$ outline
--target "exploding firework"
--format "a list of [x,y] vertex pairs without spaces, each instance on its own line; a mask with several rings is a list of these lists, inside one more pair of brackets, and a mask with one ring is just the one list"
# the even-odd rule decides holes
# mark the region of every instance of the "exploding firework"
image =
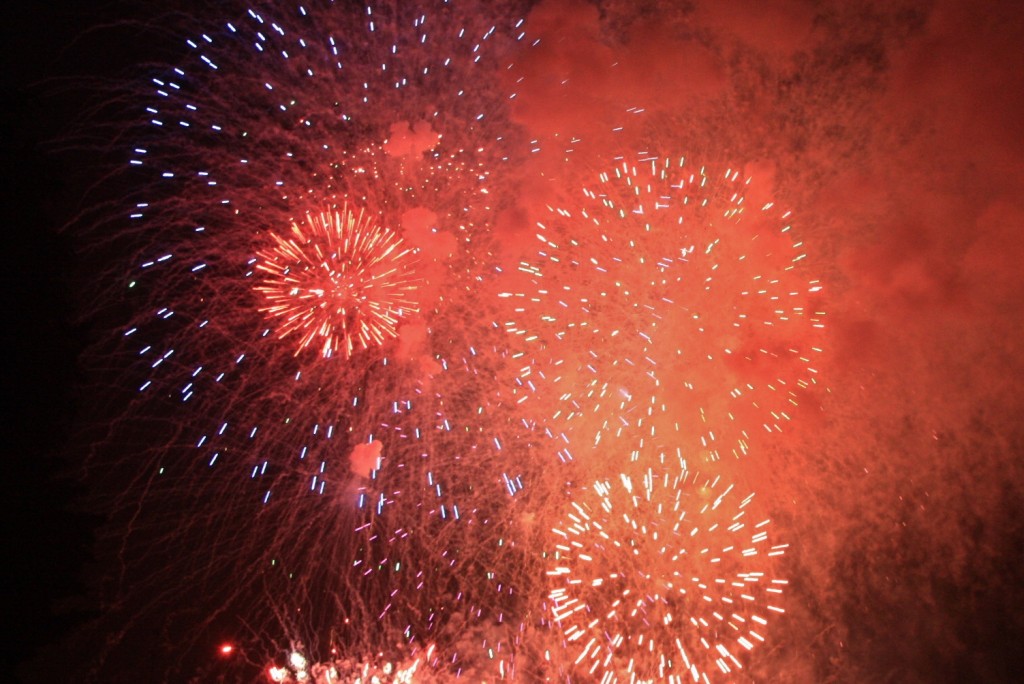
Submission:
[[280,338],[297,332],[299,351],[318,343],[323,357],[330,357],[340,351],[348,358],[358,349],[366,349],[398,336],[398,321],[418,310],[414,298],[415,285],[410,266],[410,252],[394,234],[365,220],[362,213],[355,215],[346,208],[341,211],[307,216],[307,227],[292,224],[292,237],[287,239],[273,234],[273,247],[259,253],[262,260],[256,268],[268,275],[255,289],[266,297],[268,304],[260,310],[284,321],[277,327]]
[[[609,681],[732,670],[761,638],[764,598],[781,587],[764,561],[783,549],[768,546],[763,526],[746,521],[749,497],[731,509],[733,490],[689,474],[608,481],[623,460],[685,469],[689,461],[746,451],[747,429],[777,430],[803,387],[813,383],[818,283],[806,275],[785,216],[769,206],[748,210],[737,174],[710,174],[661,159],[621,166],[539,227],[540,254],[522,265],[504,300],[492,297],[497,214],[521,201],[498,192],[500,173],[524,150],[498,73],[524,45],[519,20],[490,23],[476,5],[384,3],[359,10],[328,2],[290,9],[262,5],[191,41],[188,64],[156,75],[131,163],[141,188],[128,232],[138,256],[127,294],[139,312],[124,334],[139,395],[115,435],[145,468],[118,502],[125,570],[110,621],[142,633],[157,613],[174,643],[245,624],[261,654],[286,635],[309,645],[266,675],[287,679],[381,675],[449,679],[540,678],[551,664],[540,655],[562,640],[572,657],[552,656],[558,669],[585,679],[598,672]],[[577,498],[554,556],[545,531],[567,495]],[[167,549],[195,549],[172,559]],[[591,491],[574,484],[598,479]]]
[[[512,306],[505,328],[519,338],[525,361],[519,382],[523,401],[530,397],[542,422],[573,440],[576,452],[605,446],[631,429],[646,433],[646,446],[687,459],[716,460],[725,454],[745,454],[752,431],[778,432],[804,389],[815,382],[815,365],[823,324],[817,301],[820,282],[805,272],[803,244],[791,236],[790,216],[771,205],[747,207],[743,195],[747,182],[734,170],[716,174],[672,159],[647,158],[603,173],[569,208],[552,208],[548,220],[537,224],[538,255],[522,262],[503,296]],[[645,442],[629,438],[627,452],[635,459]]]
[[[415,396],[422,359],[446,355],[443,311],[454,298],[471,298],[477,240],[486,242],[487,192],[492,168],[505,156],[497,139],[510,127],[495,124],[508,94],[485,88],[466,89],[476,73],[495,66],[519,34],[512,20],[503,29],[440,2],[434,14],[388,2],[356,13],[331,3],[294,9],[250,9],[239,19],[189,41],[195,61],[154,79],[155,91],[146,108],[148,121],[131,163],[148,195],[131,217],[144,233],[143,256],[128,285],[141,313],[124,333],[144,376],[137,385],[142,395],[181,401],[178,436],[186,441],[189,425],[206,464],[223,465],[226,451],[244,455],[261,478],[276,465],[264,455],[285,452],[320,469],[323,459],[305,460],[323,447],[312,443],[356,430],[363,408]],[[427,320],[411,329],[430,333],[405,335],[402,323],[418,310]],[[428,277],[440,259],[447,267],[445,287]],[[295,346],[321,352],[294,357]]]
[[618,480],[597,481],[584,498],[579,496],[552,532],[558,541],[547,574],[552,584],[549,596],[551,625],[560,632],[567,657],[564,667],[575,678],[605,682],[707,681],[742,670],[747,653],[763,642],[768,616],[783,612],[778,603],[786,581],[775,576],[775,563],[788,546],[770,541],[767,520],[754,517],[753,494],[742,496],[715,478],[684,471],[679,475],[656,475],[650,470],[635,479],[623,473]]
[[[491,407],[491,400],[439,377],[451,368],[480,366],[487,346],[474,287],[490,235],[490,184],[516,133],[505,115],[509,95],[484,76],[504,65],[521,37],[518,18],[489,23],[477,5],[383,3],[359,9],[326,1],[302,6],[258,5],[189,41],[189,60],[154,76],[152,92],[142,95],[146,123],[137,130],[129,168],[139,188],[124,241],[138,256],[127,282],[127,301],[139,311],[123,332],[136,399],[109,440],[142,465],[115,505],[125,514],[121,541],[128,569],[114,596],[132,614],[109,618],[140,629],[157,613],[182,651],[233,614],[264,648],[284,630],[302,635],[314,659],[337,639],[360,657],[403,642],[415,646],[438,636],[438,666],[457,671],[472,655],[451,634],[473,634],[473,623],[502,622],[509,583],[481,569],[513,546],[506,539],[519,473],[485,451],[495,439],[514,452],[516,435],[453,417],[450,406]],[[171,547],[196,549],[171,563],[164,552]],[[427,474],[443,487],[430,501]],[[460,431],[437,429],[446,419]]]

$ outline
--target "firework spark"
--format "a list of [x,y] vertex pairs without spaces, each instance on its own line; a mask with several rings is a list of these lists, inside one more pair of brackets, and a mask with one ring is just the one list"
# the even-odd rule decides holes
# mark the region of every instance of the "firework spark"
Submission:
[[[354,677],[400,662],[400,676],[479,679],[538,677],[552,666],[582,679],[649,681],[659,677],[711,677],[743,666],[745,653],[763,638],[764,611],[785,582],[770,575],[785,546],[768,546],[765,521],[749,522],[750,499],[686,470],[689,461],[745,453],[749,430],[777,431],[816,371],[819,284],[804,269],[787,217],[770,206],[748,209],[738,174],[691,169],[679,161],[649,158],[620,166],[538,226],[537,256],[522,263],[500,298],[493,297],[498,217],[517,216],[520,199],[498,191],[501,171],[526,151],[499,74],[525,45],[519,19],[494,25],[475,6],[392,2],[352,13],[338,3],[317,3],[290,11],[270,5],[189,41],[193,60],[156,77],[132,163],[145,190],[133,212],[139,264],[128,283],[140,313],[123,334],[141,374],[136,405],[149,421],[131,425],[146,437],[149,469],[137,491],[144,513],[127,522],[129,576],[169,543],[201,549],[176,565],[137,571],[147,592],[166,604],[195,587],[219,615],[302,639],[310,646],[266,673],[285,681],[344,671]],[[554,553],[544,528],[575,498]]]
[[366,349],[397,337],[399,320],[419,311],[414,300],[415,282],[411,267],[411,252],[394,233],[379,227],[361,212],[357,215],[346,206],[342,210],[307,216],[307,227],[292,223],[292,237],[285,238],[272,234],[274,246],[258,253],[262,261],[255,267],[268,275],[256,288],[270,303],[260,310],[282,321],[278,333],[281,338],[298,332],[298,353],[318,341],[323,357],[329,358],[340,350],[347,359],[358,349]]
[[[136,129],[129,167],[138,190],[125,239],[137,260],[126,283],[129,302],[138,312],[122,333],[138,398],[116,429],[144,444],[132,456],[146,465],[114,506],[140,506],[143,512],[124,535],[132,588],[115,587],[140,614],[178,612],[175,591],[210,605],[210,623],[180,636],[184,648],[223,614],[305,637],[311,660],[323,656],[335,633],[352,653],[369,654],[402,642],[414,647],[437,635],[440,667],[459,671],[476,655],[451,635],[475,634],[473,625],[505,620],[510,583],[486,574],[482,564],[512,548],[506,533],[519,472],[488,451],[496,438],[507,454],[515,444],[514,433],[480,428],[466,417],[494,410],[484,395],[442,378],[448,370],[483,364],[485,330],[462,312],[481,306],[474,293],[493,215],[489,193],[495,169],[506,162],[514,135],[507,114],[510,93],[485,76],[505,66],[522,38],[521,20],[505,16],[495,23],[475,4],[383,2],[358,9],[330,1],[299,5],[262,4],[192,38],[186,63],[154,74],[152,91],[142,95],[146,121]],[[154,560],[170,544],[198,549],[176,569]],[[436,429],[446,419],[460,430]],[[175,521],[160,511],[182,510]]]
[[605,173],[569,208],[551,208],[549,219],[537,225],[538,255],[520,263],[509,289],[500,295],[512,305],[504,327],[521,341],[524,359],[520,381],[523,400],[534,397],[552,430],[575,438],[577,449],[595,448],[621,436],[624,430],[639,427],[647,432],[647,440],[690,459],[702,453],[704,461],[746,452],[752,430],[778,431],[796,404],[800,391],[815,383],[815,356],[819,351],[823,317],[816,304],[821,282],[805,273],[803,244],[791,236],[790,215],[772,206],[746,207],[743,194],[747,181],[731,170],[716,175],[678,159],[645,158]]
[[777,602],[787,581],[774,576],[775,558],[783,554],[787,545],[771,543],[768,533],[769,520],[752,517],[753,494],[743,497],[717,479],[684,471],[679,475],[656,475],[650,471],[637,478],[622,474],[618,481],[596,481],[585,500],[577,499],[552,532],[557,540],[548,575],[553,586],[549,594],[551,623],[561,633],[568,656],[566,668],[578,677],[605,682],[708,681],[717,673],[726,675],[742,668],[745,654],[763,641],[768,616],[783,612]]
[[[381,407],[417,396],[424,358],[432,363],[448,352],[444,309],[458,292],[472,292],[476,254],[468,245],[486,239],[490,174],[506,155],[497,141],[509,128],[499,122],[509,94],[490,88],[466,89],[476,73],[495,67],[521,36],[515,20],[500,28],[472,12],[437,3],[432,12],[385,2],[354,13],[331,2],[288,9],[268,5],[189,41],[193,61],[154,79],[155,94],[146,99],[147,124],[130,162],[147,194],[131,217],[145,232],[144,256],[128,285],[141,313],[123,333],[145,376],[136,384],[143,396],[171,397],[182,402],[176,441],[193,441],[208,466],[239,468],[265,483],[283,473],[298,473],[321,494],[335,463],[372,429]],[[452,253],[443,284],[420,278],[413,266],[432,241],[444,242]],[[402,337],[403,322],[419,312],[425,334]],[[427,258],[423,272],[439,268]],[[269,501],[270,485],[260,493]]]

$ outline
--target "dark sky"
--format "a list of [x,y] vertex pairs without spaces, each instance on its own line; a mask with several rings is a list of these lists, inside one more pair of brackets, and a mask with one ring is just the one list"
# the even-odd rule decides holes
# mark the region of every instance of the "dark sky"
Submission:
[[[102,518],[88,514],[81,505],[87,486],[79,471],[83,449],[72,439],[82,413],[84,373],[78,359],[94,332],[82,324],[76,290],[83,277],[78,240],[65,229],[93,199],[86,197],[105,167],[99,155],[73,142],[88,108],[102,103],[101,83],[120,78],[121,71],[139,59],[138,30],[125,22],[131,13],[111,5],[87,9],[72,3],[22,3],[5,9],[0,52],[0,138],[7,254],[10,266],[4,273],[4,348],[9,350],[3,378],[8,413],[4,423],[3,494],[9,562],[3,564],[9,604],[5,616],[8,632],[18,635],[3,646],[5,671],[51,644],[89,614],[85,594],[86,565],[92,554],[94,529]],[[25,681],[35,681],[29,670]]]
[[[795,545],[789,615],[751,675],[763,681],[844,681],[855,682],[1012,681],[1024,668],[1018,645],[1024,637],[1024,423],[1022,328],[1024,324],[1024,49],[1024,13],[1016,2],[842,2],[788,0],[711,2],[546,0],[533,9],[528,26],[543,42],[520,65],[527,78],[512,113],[515,123],[541,142],[568,135],[584,139],[578,154],[589,164],[607,149],[660,149],[666,154],[702,154],[736,163],[758,180],[762,192],[793,207],[809,250],[827,285],[828,347],[821,371],[829,390],[804,406],[785,439],[763,443],[735,474],[764,492]],[[71,436],[97,433],[75,422],[92,398],[76,356],[104,333],[96,319],[81,327],[76,294],[93,266],[82,261],[81,234],[61,227],[109,191],[85,194],[102,164],[82,152],[60,151],[86,109],[103,100],[91,84],[74,76],[122,79],[139,63],[173,56],[163,33],[126,22],[123,7],[80,13],[68,3],[13,6],[4,22],[2,144],[7,235],[4,299],[8,405],[4,499],[12,525],[4,569],[13,597],[7,612],[15,633],[8,662],[17,662],[86,618],[89,601],[66,601],[83,592],[94,522],[77,504],[91,484],[76,461],[85,451]],[[557,155],[538,154],[512,178],[529,196],[515,215],[533,218],[542,207],[563,162]],[[635,123],[629,107],[645,110]]]
[[78,488],[54,478],[74,414],[73,389],[78,344],[70,325],[74,307],[65,273],[72,258],[67,242],[56,235],[57,226],[68,218],[74,192],[58,161],[44,155],[42,141],[54,136],[67,119],[66,112],[48,107],[41,88],[29,89],[51,74],[52,51],[79,28],[74,20],[56,25],[52,33],[40,31],[60,13],[20,6],[10,9],[3,33],[2,134],[4,204],[11,268],[4,273],[4,310],[9,317],[4,327],[4,346],[8,351],[4,374],[5,404],[10,407],[4,430],[3,492],[9,562],[4,565],[4,582],[12,605],[5,621],[20,637],[4,646],[4,666],[6,670],[39,644],[52,640],[69,618],[54,616],[51,603],[58,597],[83,591],[79,578],[89,542],[89,523],[80,521],[65,507]]

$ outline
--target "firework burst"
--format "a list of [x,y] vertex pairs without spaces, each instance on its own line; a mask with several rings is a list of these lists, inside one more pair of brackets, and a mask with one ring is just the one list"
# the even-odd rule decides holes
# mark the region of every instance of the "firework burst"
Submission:
[[[788,215],[770,206],[747,208],[739,174],[691,168],[678,160],[652,159],[617,166],[537,226],[538,253],[498,279],[498,228],[524,201],[499,176],[526,152],[501,74],[525,45],[519,19],[492,23],[478,5],[437,1],[414,7],[397,0],[359,9],[331,1],[293,8],[259,5],[190,41],[186,66],[156,73],[131,163],[141,190],[131,216],[136,259],[127,294],[139,313],[123,333],[138,398],[116,435],[141,435],[144,470],[118,503],[125,514],[123,603],[138,632],[159,612],[171,637],[201,639],[222,617],[247,626],[264,654],[283,637],[305,644],[288,663],[262,673],[297,681],[320,675],[529,680],[556,672],[581,681],[639,681],[734,672],[763,637],[763,623],[784,583],[771,573],[784,546],[768,544],[765,520],[750,521],[752,499],[686,469],[697,461],[746,452],[750,430],[777,431],[814,377],[821,317],[801,246],[790,237]],[[187,615],[185,593],[207,606],[209,618]],[[167,547],[198,549],[164,564]],[[549,538],[550,521],[563,515],[566,495],[575,502]],[[502,15],[516,3],[487,8]]]
[[273,246],[257,254],[263,260],[255,268],[267,275],[256,288],[269,302],[260,310],[283,321],[278,327],[278,335],[283,338],[294,332],[299,336],[297,353],[317,342],[323,357],[330,357],[340,351],[349,359],[357,349],[364,350],[398,336],[397,327],[401,319],[419,311],[414,300],[415,284],[411,268],[411,253],[394,234],[369,222],[362,213],[354,214],[346,206],[343,210],[307,216],[307,227],[292,223],[292,238],[272,235]]
[[743,669],[745,655],[763,641],[768,616],[784,611],[777,605],[786,581],[775,576],[775,560],[785,552],[786,544],[773,544],[768,535],[769,521],[752,513],[754,495],[743,496],[714,478],[685,471],[675,476],[647,472],[635,479],[623,473],[617,481],[601,480],[575,502],[554,529],[555,549],[547,574],[551,582],[549,600],[551,624],[561,633],[567,657],[564,667],[576,678],[605,682],[705,681]]
[[[505,328],[519,339],[524,359],[520,381],[522,400],[532,399],[552,430],[573,437],[578,450],[606,445],[634,427],[644,430],[647,442],[689,458],[716,460],[725,454],[745,454],[753,430],[775,432],[789,418],[802,390],[815,383],[815,365],[823,324],[817,301],[821,283],[805,272],[803,244],[791,236],[790,216],[771,205],[746,207],[743,193],[747,181],[736,171],[712,172],[677,159],[646,158],[603,173],[570,208],[552,208],[548,218],[537,226],[538,255],[522,262],[502,297],[512,305]],[[623,453],[638,454],[632,443]]]
[[[421,378],[421,359],[446,355],[443,309],[474,283],[475,240],[485,240],[490,174],[503,156],[497,139],[510,127],[496,123],[509,94],[486,88],[466,89],[474,75],[499,63],[519,34],[513,20],[500,30],[473,13],[438,3],[433,13],[388,2],[356,12],[329,2],[288,11],[273,6],[249,9],[241,18],[189,41],[193,62],[154,78],[155,94],[147,99],[147,124],[130,161],[147,193],[131,216],[146,246],[129,284],[130,297],[141,312],[124,333],[144,376],[137,385],[142,395],[181,401],[178,435],[186,441],[190,426],[205,463],[222,466],[228,453],[241,457],[259,480],[274,471],[304,470],[322,486],[324,457],[307,460],[307,456],[339,449],[325,443],[375,421],[359,417],[371,405],[414,397]],[[431,334],[402,337],[400,322],[416,310],[425,315]],[[415,251],[425,273],[446,262],[445,288],[412,272]],[[295,348],[315,347],[320,353],[295,356]]]
[[[145,464],[115,506],[142,509],[123,532],[130,581],[111,589],[141,616],[159,612],[174,631],[185,593],[209,605],[209,618],[179,637],[183,651],[226,612],[257,628],[262,646],[273,641],[263,630],[301,634],[315,659],[336,639],[358,656],[439,636],[438,666],[456,671],[471,657],[451,634],[471,632],[467,624],[502,621],[509,583],[478,572],[490,556],[507,553],[508,485],[520,474],[486,451],[497,435],[506,450],[516,448],[512,432],[491,432],[454,415],[449,406],[487,407],[490,401],[443,379],[447,370],[483,364],[483,334],[459,312],[481,304],[473,297],[490,225],[492,173],[506,160],[513,129],[505,115],[510,94],[481,76],[502,67],[521,37],[518,18],[489,23],[477,5],[383,3],[358,8],[330,1],[298,6],[258,5],[190,40],[186,64],[154,74],[152,92],[143,95],[146,123],[137,130],[129,167],[139,188],[125,239],[139,256],[127,281],[127,301],[139,312],[122,333],[137,397],[112,440],[141,445],[132,456]],[[175,565],[158,561],[168,545],[203,549]],[[444,488],[432,502],[428,475]],[[462,431],[437,429],[447,420]],[[129,623],[144,617],[111,616]]]

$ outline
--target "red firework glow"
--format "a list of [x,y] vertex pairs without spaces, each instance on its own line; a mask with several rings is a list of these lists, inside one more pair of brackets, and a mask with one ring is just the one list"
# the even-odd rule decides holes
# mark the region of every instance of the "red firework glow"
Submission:
[[604,172],[567,207],[554,208],[537,227],[538,254],[519,263],[510,290],[501,294],[514,308],[504,326],[524,345],[524,355],[532,361],[521,368],[523,398],[539,396],[548,426],[576,440],[576,448],[603,448],[630,426],[644,427],[647,438],[688,460],[712,460],[747,453],[751,432],[779,432],[797,404],[801,392],[814,384],[825,315],[815,306],[823,285],[805,269],[803,243],[793,236],[790,215],[769,203],[752,208],[744,199],[750,182],[734,169],[715,174],[681,160],[647,157]]
[[[617,147],[585,162],[537,170],[530,134],[515,121],[518,85],[501,79],[536,45],[515,15],[487,19],[479,5],[437,1],[420,8],[388,1],[352,14],[336,2],[256,10],[191,42],[194,60],[159,77],[132,165],[154,184],[130,216],[147,231],[130,288],[142,302],[123,336],[138,360],[139,414],[161,418],[172,403],[173,435],[150,449],[154,483],[139,492],[157,540],[196,549],[189,579],[211,587],[211,617],[259,626],[255,644],[238,644],[234,652],[265,655],[263,677],[300,682],[329,672],[446,681],[652,681],[666,677],[711,680],[744,672],[781,588],[780,547],[767,542],[767,513],[748,520],[752,504],[716,479],[748,451],[751,432],[780,432],[798,400],[815,389],[822,321],[817,301],[820,285],[786,214],[763,197],[748,204],[748,174]],[[177,587],[175,571],[143,544],[135,554],[142,615],[177,611],[156,587]],[[531,190],[531,172],[560,186],[547,210]],[[180,521],[156,513],[176,510],[184,497],[194,506]],[[697,465],[721,469],[700,480],[689,470]]]
[[316,344],[324,357],[330,357],[341,351],[347,359],[358,349],[367,349],[395,337],[400,320],[419,310],[413,297],[416,287],[412,271],[412,253],[395,234],[379,226],[361,210],[357,215],[345,205],[340,211],[307,214],[305,227],[293,222],[290,239],[272,233],[274,246],[258,253],[262,261],[255,268],[268,275],[256,289],[271,303],[260,310],[280,320],[279,336],[283,338],[294,332],[299,336],[297,353]]
[[575,681],[627,682],[703,681],[743,669],[745,654],[763,642],[767,615],[784,611],[776,604],[787,581],[773,576],[773,569],[788,545],[771,543],[768,532],[769,520],[750,517],[748,509],[755,495],[741,496],[717,478],[684,471],[677,475],[657,475],[650,469],[635,479],[623,474],[617,480],[597,481],[586,495],[590,502],[574,501],[562,522],[552,529],[556,543],[548,575],[554,585],[549,594],[551,620],[563,637]]
[[[42,219],[58,206],[81,207],[67,252],[86,259],[71,284],[82,305],[68,335],[55,333],[29,298],[40,274],[65,271],[63,259],[11,253],[13,301],[32,313],[9,327],[19,341],[31,330],[50,341],[89,340],[70,456],[89,509],[97,514],[95,592],[96,617],[71,645],[80,657],[40,651],[51,670],[28,673],[27,681],[140,682],[222,681],[541,682],[847,682],[1018,681],[1024,582],[1024,437],[1022,397],[1024,156],[1020,2],[783,0],[273,0],[211,2],[158,0],[96,8],[97,29],[70,37],[61,12],[28,12],[37,29],[4,42],[19,66],[13,77],[55,84],[59,98],[14,91],[14,159],[53,147],[20,136],[20,126],[68,113],[71,142],[96,157],[69,174],[89,188],[80,203],[49,182],[27,210]],[[33,419],[40,435],[63,422],[69,404],[42,399]],[[51,80],[37,70],[102,41],[92,59]],[[121,15],[127,6],[166,7],[168,21],[136,23]],[[59,487],[16,505],[31,499],[48,513],[74,498]],[[103,82],[109,90],[65,106],[64,84],[93,91]],[[13,190],[49,167],[16,162]],[[46,382],[7,382],[23,404]],[[14,241],[48,239],[17,219]],[[38,615],[47,597],[16,590]]]

